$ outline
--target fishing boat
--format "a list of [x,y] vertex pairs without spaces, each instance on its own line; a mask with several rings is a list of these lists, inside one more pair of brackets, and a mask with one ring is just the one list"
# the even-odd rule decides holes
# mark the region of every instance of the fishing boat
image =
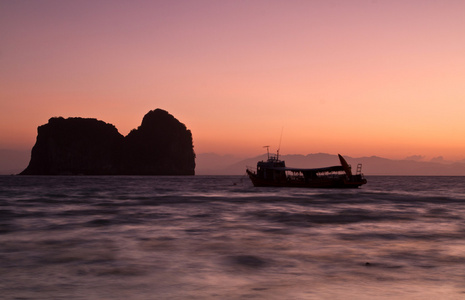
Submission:
[[268,161],[258,161],[256,171],[249,168],[245,170],[255,187],[293,187],[316,188],[357,188],[367,183],[367,181],[361,171],[362,165],[358,163],[356,174],[352,174],[351,166],[347,162],[340,154],[338,154],[340,165],[313,169],[286,167],[284,161],[279,159],[279,149],[276,155],[270,155],[268,151]]

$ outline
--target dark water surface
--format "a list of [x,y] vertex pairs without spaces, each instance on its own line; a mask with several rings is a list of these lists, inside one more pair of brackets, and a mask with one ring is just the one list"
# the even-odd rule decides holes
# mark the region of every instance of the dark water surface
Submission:
[[465,177],[368,177],[368,184],[357,190],[335,190],[254,188],[245,176],[150,177],[64,177],[0,176],[0,298],[5,299],[465,299]]

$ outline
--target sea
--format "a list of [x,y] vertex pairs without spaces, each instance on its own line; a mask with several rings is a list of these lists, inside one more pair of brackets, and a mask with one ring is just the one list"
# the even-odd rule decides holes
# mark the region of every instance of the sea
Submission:
[[0,176],[0,299],[465,299],[465,177],[367,176],[368,183],[358,189],[257,188],[244,176]]

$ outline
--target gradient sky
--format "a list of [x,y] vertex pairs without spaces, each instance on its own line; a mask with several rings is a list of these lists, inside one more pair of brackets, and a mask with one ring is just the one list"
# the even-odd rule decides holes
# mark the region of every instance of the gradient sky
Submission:
[[156,108],[164,108],[193,131],[195,152],[236,153],[242,155],[257,155],[263,153],[262,145],[270,145],[275,152],[282,134],[281,154],[340,153],[350,156],[379,156],[397,158],[418,155],[456,160],[465,159],[465,0],[436,1],[431,0],[325,1],[238,1],[127,1],[120,0],[98,1],[42,1],[0,1],[0,149],[31,149],[35,142],[37,126],[46,123],[51,116],[92,117],[114,124],[123,135],[140,125],[144,113]]

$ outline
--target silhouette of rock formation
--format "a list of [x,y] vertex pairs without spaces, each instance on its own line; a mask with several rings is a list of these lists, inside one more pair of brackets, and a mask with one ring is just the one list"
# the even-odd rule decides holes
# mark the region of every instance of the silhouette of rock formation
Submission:
[[20,175],[194,175],[195,163],[195,155],[193,150],[192,135],[185,125],[164,110],[157,109],[146,114],[140,126],[129,133],[126,137],[122,136],[114,126],[95,119],[73,118],[51,118],[47,124],[38,127],[37,141],[32,150],[30,164]]
[[154,175],[194,175],[195,159],[191,132],[181,123],[166,111],[159,109],[146,113],[139,128],[133,130],[126,136],[124,147],[125,158],[122,173],[127,174]]

